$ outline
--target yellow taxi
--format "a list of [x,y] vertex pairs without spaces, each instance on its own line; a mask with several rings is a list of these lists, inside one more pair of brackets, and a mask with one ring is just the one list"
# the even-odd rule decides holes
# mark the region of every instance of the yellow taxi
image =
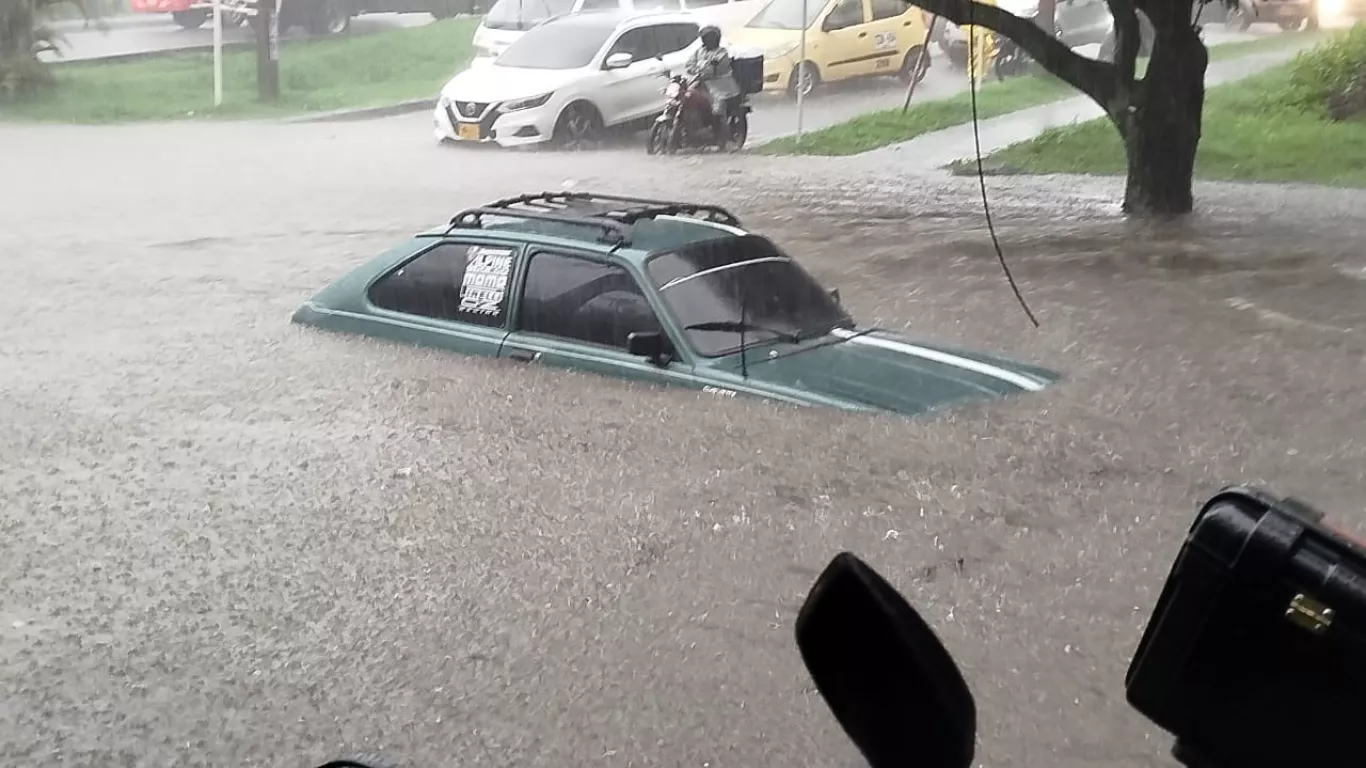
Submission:
[[[748,48],[764,50],[764,90],[806,94],[820,84],[871,76],[896,75],[906,80],[922,78],[930,63],[928,50],[920,57],[926,40],[928,14],[902,0],[771,0],[745,26],[726,29],[726,44],[731,48]],[[802,27],[806,27],[806,60],[801,61],[800,43]]]

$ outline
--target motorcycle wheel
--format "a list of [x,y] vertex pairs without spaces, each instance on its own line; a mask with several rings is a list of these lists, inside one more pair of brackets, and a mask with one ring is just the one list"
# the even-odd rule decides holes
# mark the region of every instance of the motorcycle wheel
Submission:
[[727,144],[727,151],[732,152],[738,152],[743,148],[747,139],[748,131],[748,120],[746,114],[740,113],[729,118],[729,134]]
[[671,154],[671,148],[672,124],[667,122],[653,122],[649,131],[646,150],[648,155]]

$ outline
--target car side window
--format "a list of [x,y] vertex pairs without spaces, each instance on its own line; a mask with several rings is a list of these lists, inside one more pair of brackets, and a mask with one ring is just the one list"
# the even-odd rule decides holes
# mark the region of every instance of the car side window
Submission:
[[663,332],[658,318],[634,277],[623,267],[551,252],[540,252],[532,256],[528,268],[520,311],[519,326],[521,331],[626,350],[628,334],[635,332]]
[[634,10],[641,11],[683,11],[683,6],[681,0],[635,0]]
[[608,55],[625,52],[631,54],[633,61],[640,61],[644,59],[653,58],[658,54],[652,27],[641,27],[629,30],[622,34],[613,45]]
[[579,10],[582,11],[607,10],[616,10],[620,8],[619,0],[583,0]]
[[913,7],[902,0],[872,0],[872,20],[880,20],[892,18],[902,15]]
[[728,4],[729,0],[686,0],[686,7],[690,10],[695,8],[716,6]]
[[697,24],[678,23],[661,25],[655,28],[655,37],[659,53],[662,56],[685,50],[695,42],[699,34],[699,28]]
[[503,327],[507,319],[507,300],[509,285],[517,253],[513,248],[445,242],[439,244],[387,274],[371,286],[368,296],[371,303],[381,308],[406,314],[491,327]]
[[827,17],[824,27],[828,30],[837,30],[864,23],[862,0],[840,0],[831,11]]

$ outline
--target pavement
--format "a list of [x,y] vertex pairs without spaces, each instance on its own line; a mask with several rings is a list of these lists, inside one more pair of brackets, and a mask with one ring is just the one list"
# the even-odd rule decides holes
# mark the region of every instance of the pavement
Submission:
[[[208,123],[98,127],[0,125],[9,192],[0,211],[0,414],[0,753],[17,766],[304,766],[350,752],[382,753],[403,766],[849,768],[856,756],[811,688],[791,639],[794,614],[816,573],[838,550],[858,551],[910,597],[958,658],[978,699],[979,763],[997,768],[1167,767],[1168,738],[1125,706],[1122,674],[1199,499],[1227,481],[1260,481],[1320,503],[1351,531],[1366,530],[1365,351],[1366,197],[1354,191],[1199,185],[1200,214],[1172,226],[1143,225],[1117,215],[1117,179],[994,179],[996,223],[1012,266],[1043,327],[1030,329],[1002,279],[977,206],[975,182],[849,164],[847,158],[647,157],[637,148],[575,154],[490,152],[431,146],[423,114],[344,124]],[[716,200],[783,244],[866,321],[1050,366],[1066,377],[1049,391],[914,419],[785,407],[445,354],[291,327],[288,315],[310,294],[405,236],[491,197],[561,187]]]
[[[977,127],[983,157],[1013,144],[1033,138],[1048,129],[1104,117],[1104,112],[1090,97],[1078,96],[979,121]],[[974,148],[973,124],[967,123],[919,136],[908,141],[865,152],[864,157],[871,165],[889,164],[908,171],[929,171],[972,156]],[[1207,88],[1234,81],[1285,63],[1310,44],[1210,62],[1205,80]]]

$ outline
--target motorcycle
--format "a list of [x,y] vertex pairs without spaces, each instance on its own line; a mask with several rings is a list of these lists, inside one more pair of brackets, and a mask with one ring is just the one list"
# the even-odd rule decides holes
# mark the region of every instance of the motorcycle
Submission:
[[[665,109],[651,125],[646,146],[647,154],[674,154],[682,149],[719,148],[712,116],[711,100],[698,78],[665,72],[666,84],[664,91],[667,98]],[[725,118],[727,133],[724,149],[731,152],[738,151],[744,146],[748,132],[748,115],[751,110],[748,95],[743,94],[728,100]]]
[[[1364,625],[1366,621],[1366,544],[1327,524],[1321,511],[1295,498],[1280,498],[1255,487],[1227,486],[1203,504],[1172,567],[1125,677],[1126,700],[1141,714],[1176,737],[1172,757],[1189,768],[1360,768],[1362,761],[1357,734],[1366,717]],[[858,556],[845,552],[835,555],[811,588],[795,620],[796,645],[818,692],[870,768],[973,768],[977,736],[976,702],[955,660],[929,625],[894,587]],[[319,768],[380,768],[368,758],[330,761]]]
[[1004,81],[1006,78],[1025,74],[1031,61],[1030,57],[1013,41],[999,34],[994,34],[995,49],[996,53],[992,65],[993,71],[998,81]]

